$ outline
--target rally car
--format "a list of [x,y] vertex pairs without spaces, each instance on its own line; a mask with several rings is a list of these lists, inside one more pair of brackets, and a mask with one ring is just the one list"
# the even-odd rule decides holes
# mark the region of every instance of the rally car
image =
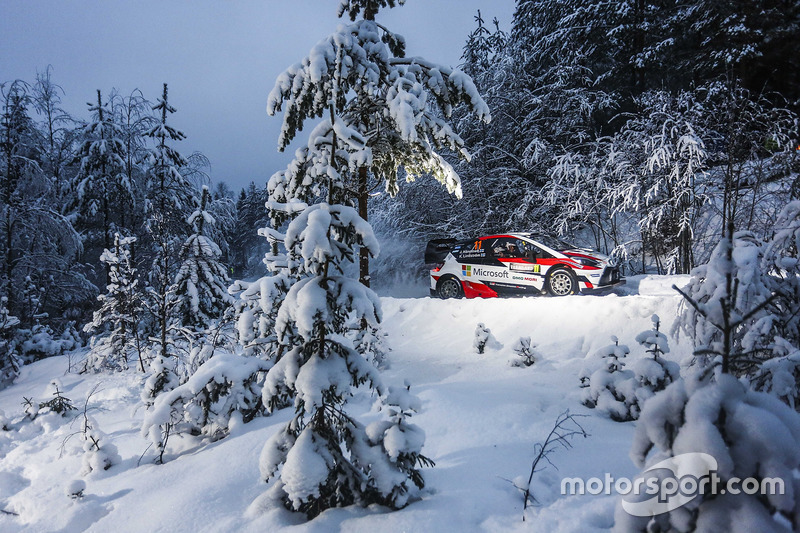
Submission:
[[430,271],[431,295],[443,298],[465,298],[544,294],[562,296],[611,287],[626,283],[617,268],[609,262],[609,257],[590,250],[578,248],[553,238],[529,233],[509,233],[481,237],[460,242],[453,239],[436,239],[429,242],[425,254],[425,262],[436,266]]

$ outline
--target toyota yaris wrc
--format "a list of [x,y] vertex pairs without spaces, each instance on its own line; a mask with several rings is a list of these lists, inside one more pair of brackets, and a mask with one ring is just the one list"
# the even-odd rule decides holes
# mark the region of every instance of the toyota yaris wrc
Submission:
[[555,296],[562,296],[611,287],[625,283],[617,268],[609,263],[608,257],[593,251],[577,248],[559,240],[528,233],[510,233],[482,237],[458,243],[455,239],[438,239],[428,242],[424,262],[437,265],[431,271],[431,295],[443,298],[462,298],[531,295],[545,293]]

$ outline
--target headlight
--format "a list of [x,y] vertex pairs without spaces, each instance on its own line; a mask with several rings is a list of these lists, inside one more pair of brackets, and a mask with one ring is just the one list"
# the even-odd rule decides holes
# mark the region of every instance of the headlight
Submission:
[[583,266],[586,266],[599,268],[600,266],[600,262],[591,259],[585,258],[583,258],[573,257],[572,260],[578,263]]

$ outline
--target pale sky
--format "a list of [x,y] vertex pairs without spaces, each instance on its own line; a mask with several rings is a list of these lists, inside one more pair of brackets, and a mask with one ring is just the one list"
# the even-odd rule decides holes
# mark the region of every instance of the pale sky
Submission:
[[[3,45],[0,55],[0,82],[22,79],[33,84],[36,72],[53,65],[52,80],[65,89],[63,107],[75,117],[88,119],[86,102],[94,100],[97,88],[107,95],[114,86],[126,95],[138,87],[151,102],[159,98],[163,82],[169,83],[170,103],[178,109],[171,122],[188,136],[178,147],[186,155],[196,150],[210,158],[212,179],[227,181],[235,191],[252,180],[262,186],[271,174],[285,166],[290,154],[279,154],[276,149],[281,116],[269,117],[265,112],[267,97],[277,76],[290,65],[303,59],[314,44],[334,30],[340,22],[336,17],[337,0],[0,0],[0,29]],[[407,39],[407,55],[416,55],[450,66],[458,65],[466,37],[475,27],[474,16],[479,8],[487,23],[497,16],[503,29],[508,30],[515,5],[514,0],[407,0],[405,5],[378,13],[378,21]],[[303,139],[308,127],[297,136]]]

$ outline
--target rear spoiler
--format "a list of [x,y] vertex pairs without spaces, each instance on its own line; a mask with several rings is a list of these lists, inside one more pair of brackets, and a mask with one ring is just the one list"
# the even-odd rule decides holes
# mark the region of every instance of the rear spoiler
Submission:
[[444,239],[433,239],[428,242],[426,247],[424,259],[425,264],[439,264],[444,263],[446,257],[452,250],[457,241],[456,239],[450,238]]

